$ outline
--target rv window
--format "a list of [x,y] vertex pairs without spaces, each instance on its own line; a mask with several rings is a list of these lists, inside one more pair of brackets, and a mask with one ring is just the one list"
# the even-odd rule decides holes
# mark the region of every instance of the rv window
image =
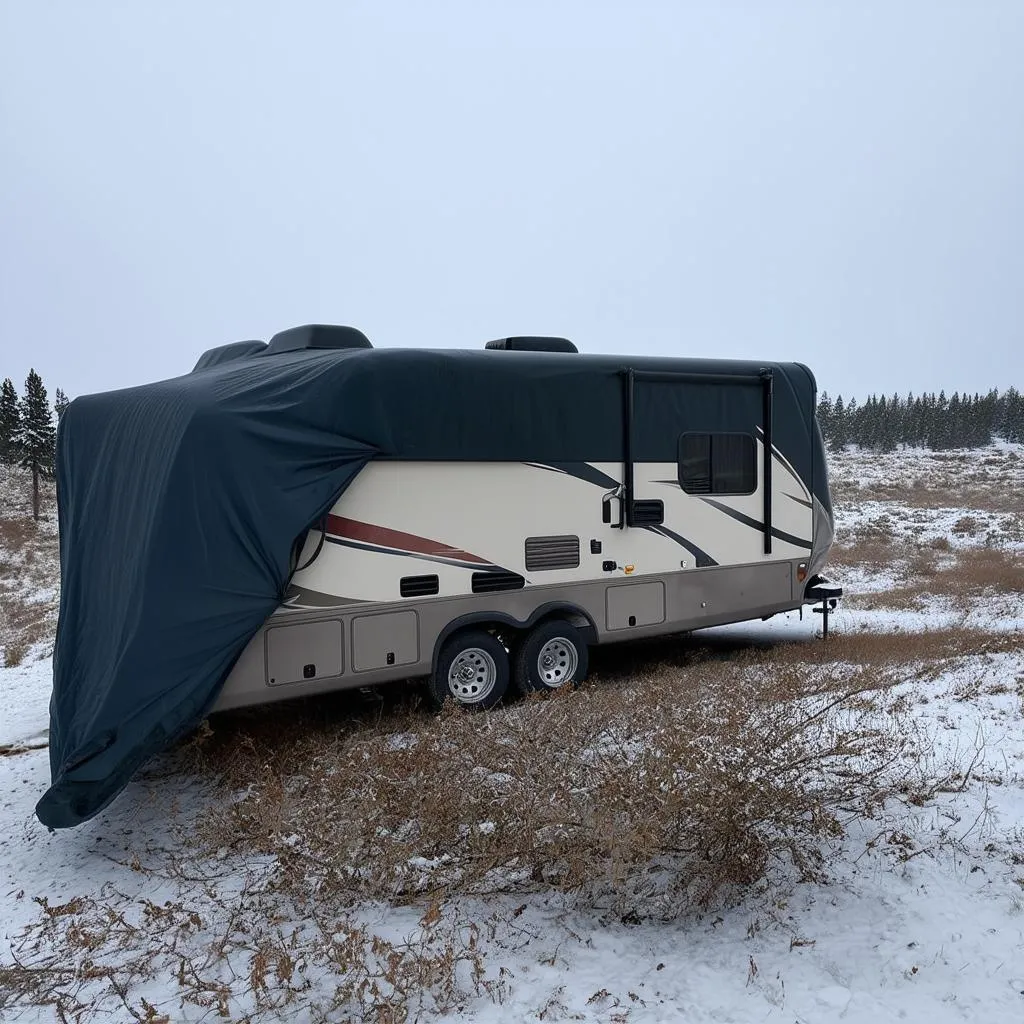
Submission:
[[751,494],[757,489],[756,452],[754,438],[748,434],[703,434],[689,433],[680,436],[678,460],[679,484],[684,491],[693,494]]

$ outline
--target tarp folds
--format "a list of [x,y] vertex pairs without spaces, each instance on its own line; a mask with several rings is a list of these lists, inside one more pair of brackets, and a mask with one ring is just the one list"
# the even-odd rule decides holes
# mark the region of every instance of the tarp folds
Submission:
[[[117,795],[140,764],[197,723],[211,706],[237,657],[284,596],[294,543],[328,510],[370,458],[548,462],[616,462],[624,457],[623,359],[563,352],[380,350],[357,348],[274,351],[258,341],[207,354],[190,374],[156,384],[76,399],[65,412],[58,432],[57,483],[62,585],[55,652],[50,738],[51,786],[36,806],[39,819],[49,827],[71,827],[95,815]],[[725,391],[694,386],[683,398],[667,393],[637,409],[634,458],[674,463],[681,430],[754,430],[760,407]],[[809,439],[814,407],[814,379],[798,364],[771,364],[776,374],[776,444],[806,480],[811,478]],[[762,364],[715,360],[629,359],[636,369],[755,375]]]
[[371,445],[344,433],[344,396],[334,393],[336,373],[322,355],[296,354],[246,365],[229,363],[166,382],[74,400],[61,421],[57,471],[62,585],[56,641],[49,744],[52,785],[36,806],[39,819],[50,827],[71,827],[95,815],[118,794],[138,766],[200,720],[245,645],[279,603],[290,568],[293,542],[328,509],[374,451]]

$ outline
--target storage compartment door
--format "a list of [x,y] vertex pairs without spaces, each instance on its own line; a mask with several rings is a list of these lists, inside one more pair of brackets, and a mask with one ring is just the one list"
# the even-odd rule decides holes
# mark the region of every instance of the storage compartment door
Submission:
[[343,636],[342,623],[336,620],[271,627],[266,632],[267,684],[273,686],[337,676],[343,673]]
[[606,591],[606,621],[608,630],[618,630],[659,624],[665,622],[665,585],[659,581],[609,586]]
[[407,611],[358,616],[352,622],[353,669],[357,672],[361,672],[417,663],[419,653],[418,617],[415,611]]

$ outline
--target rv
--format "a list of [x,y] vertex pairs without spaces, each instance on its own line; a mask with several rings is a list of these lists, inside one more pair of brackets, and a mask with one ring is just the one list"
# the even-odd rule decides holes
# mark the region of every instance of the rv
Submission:
[[[375,350],[358,331],[318,326],[284,332],[269,343],[280,351],[316,349],[365,366],[362,378],[394,421],[414,406],[418,432],[366,462],[325,514],[297,540],[281,604],[254,633],[223,682],[213,712],[400,680],[424,680],[434,701],[487,710],[515,695],[576,686],[586,677],[591,646],[758,619],[816,604],[827,636],[828,617],[843,589],[822,575],[835,531],[824,446],[816,420],[816,385],[811,371],[802,364],[582,354],[565,338],[509,337],[470,352],[418,352],[407,360],[393,350]],[[262,342],[205,352],[196,369],[266,356]],[[457,407],[457,429],[434,429],[452,417]]]
[[586,677],[590,647],[748,620],[814,605],[827,618],[843,591],[821,574],[833,540],[833,519],[813,374],[798,363],[582,354],[565,338],[511,337],[473,349],[376,348],[354,328],[310,325],[206,350],[191,370],[175,378],[75,399],[60,419],[56,466],[62,574],[50,717],[51,785],[36,807],[48,827],[72,827],[94,816],[124,788],[136,768],[213,712],[401,680],[426,680],[433,700],[486,710],[515,695],[572,688]]

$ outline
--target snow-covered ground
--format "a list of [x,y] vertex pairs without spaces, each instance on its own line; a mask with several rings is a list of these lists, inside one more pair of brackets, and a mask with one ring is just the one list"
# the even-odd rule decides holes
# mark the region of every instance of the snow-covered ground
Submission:
[[[47,750],[48,656],[0,671],[0,851],[0,1021],[60,1020],[53,1006],[33,1006],[10,995],[35,972],[51,971],[53,991],[78,993],[82,1020],[383,1020],[713,1022],[1006,1022],[1024,1020],[1024,595],[965,614],[950,597],[913,609],[844,607],[831,618],[835,637],[875,633],[917,635],[970,628],[999,639],[999,649],[937,654],[925,671],[916,657],[895,668],[899,681],[870,712],[915,732],[922,795],[849,816],[823,883],[780,871],[713,910],[665,920],[632,920],[554,893],[442,901],[438,919],[424,918],[425,906],[353,905],[336,922],[339,954],[330,961],[303,952],[304,920],[263,916],[267,903],[249,898],[275,875],[272,857],[225,849],[205,863],[183,863],[169,821],[198,821],[216,797],[210,782],[155,761],[100,817],[75,830],[50,834],[34,817],[33,806],[48,784]],[[969,491],[981,470],[1003,473],[985,486],[1024,487],[1022,449],[995,445],[990,452],[939,460],[927,453],[845,454],[834,460],[833,476],[865,482],[935,478],[949,489],[949,505],[922,508],[866,496],[837,506],[839,541],[855,536],[861,523],[884,521],[924,546],[937,536],[968,550],[992,545],[991,532],[1007,536],[1008,551],[1019,551],[1020,515],[961,502],[949,482],[960,473]],[[814,640],[821,616],[795,614],[709,631],[736,640]],[[381,963],[390,952],[396,960],[380,974],[423,990],[425,1004],[403,999],[408,1016],[388,1017],[370,986],[373,970],[354,971],[341,965]],[[346,972],[368,988],[346,993],[364,1012],[326,1012]],[[986,525],[961,536],[952,528],[967,516]],[[872,583],[884,590],[887,578],[881,566]],[[466,957],[459,966],[446,961],[456,949]],[[292,949],[290,962],[270,950]],[[431,999],[448,992],[440,1011]]]

